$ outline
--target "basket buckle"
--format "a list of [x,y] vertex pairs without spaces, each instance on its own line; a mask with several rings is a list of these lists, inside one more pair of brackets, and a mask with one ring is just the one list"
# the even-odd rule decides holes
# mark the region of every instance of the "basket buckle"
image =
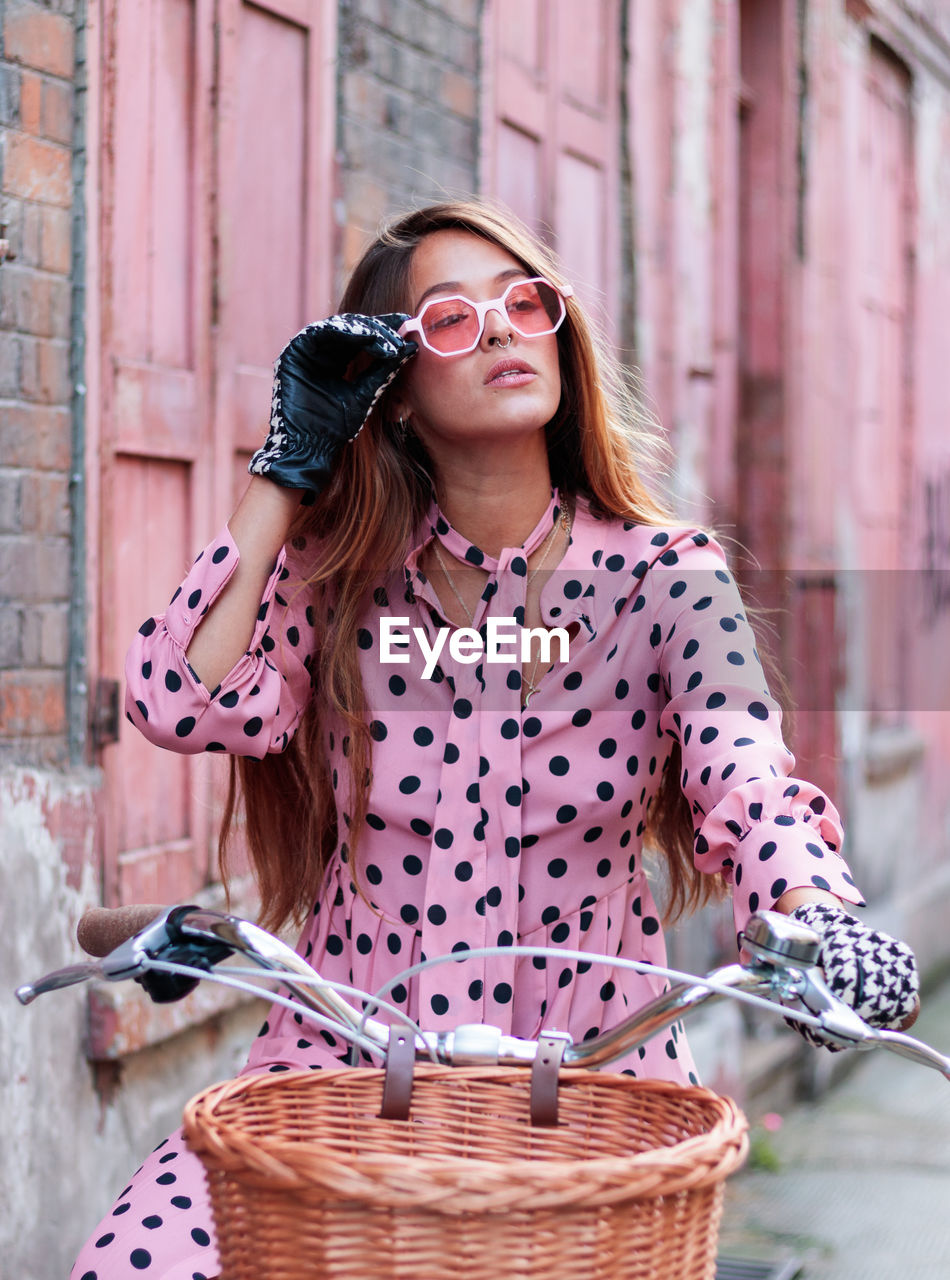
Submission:
[[532,1126],[556,1127],[558,1122],[558,1089],[560,1068],[565,1050],[573,1042],[569,1033],[551,1030],[539,1034],[537,1052],[532,1064],[530,1098],[530,1114]]

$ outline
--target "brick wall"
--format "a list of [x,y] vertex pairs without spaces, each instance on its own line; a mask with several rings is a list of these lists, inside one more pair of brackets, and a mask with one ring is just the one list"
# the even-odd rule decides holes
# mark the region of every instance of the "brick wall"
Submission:
[[43,4],[22,0],[0,0],[0,221],[5,222],[12,256],[0,267],[0,759],[56,763],[67,751],[66,679],[69,634],[70,548],[71,377],[70,372],[71,252],[74,74],[76,37],[74,0]]
[[341,0],[339,18],[339,62],[338,145],[340,156],[344,227],[341,268],[344,275],[352,267],[366,240],[389,213],[448,196],[472,193],[477,189],[479,32],[481,0]]

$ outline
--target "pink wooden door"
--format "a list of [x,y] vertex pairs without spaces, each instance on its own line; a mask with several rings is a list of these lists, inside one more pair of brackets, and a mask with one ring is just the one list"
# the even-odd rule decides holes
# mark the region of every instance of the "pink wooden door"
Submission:
[[[211,0],[120,0],[103,8],[103,66],[111,71],[102,102],[102,421],[100,541],[100,673],[107,679],[121,679],[125,648],[139,624],[169,598],[211,516],[207,486],[211,246],[206,214],[211,151],[211,123],[202,109],[210,97],[213,17]],[[196,889],[209,875],[205,762],[158,752],[125,724],[118,743],[102,751],[107,785],[103,815],[106,900],[162,901]]]
[[581,5],[568,0],[489,0],[485,10],[485,36],[489,62],[483,149],[484,188],[505,202],[529,225],[553,240],[581,297],[611,327],[617,312],[620,147],[619,122],[620,17],[618,0],[595,0]]
[[858,313],[857,381],[854,426],[854,504],[863,576],[868,709],[877,720],[892,721],[907,707],[905,687],[907,636],[900,633],[911,617],[910,600],[902,597],[909,557],[905,551],[910,527],[912,423],[909,391],[912,255],[910,84],[905,68],[882,48],[872,44],[864,83],[858,163],[859,199],[855,249]]
[[[197,551],[227,517],[244,477],[238,473],[266,428],[271,361],[287,337],[315,310],[325,310],[332,245],[309,230],[330,227],[332,85],[332,6],[309,0],[249,3],[223,0],[111,0],[103,5],[101,184],[102,315],[100,339],[102,395],[99,532],[99,676],[106,681],[121,679],[125,650],[138,625],[167,601]],[[106,781],[102,811],[104,890],[107,901],[174,901],[213,879],[219,761],[158,751],[123,722],[119,742],[99,749]]]

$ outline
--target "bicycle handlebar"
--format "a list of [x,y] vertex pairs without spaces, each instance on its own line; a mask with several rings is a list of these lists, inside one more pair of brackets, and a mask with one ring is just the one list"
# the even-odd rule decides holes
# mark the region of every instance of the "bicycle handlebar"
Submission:
[[[292,993],[300,1009],[365,1049],[385,1056],[392,1028],[357,1010],[291,948],[250,921],[194,906],[163,907],[148,906],[93,911],[83,917],[77,933],[84,948],[100,960],[63,968],[16,989],[17,998],[26,1005],[43,993],[94,978],[139,981],[156,1001],[178,999],[207,976],[281,1001],[280,997],[212,970],[213,966],[229,956],[241,955]],[[741,942],[749,959],[700,977],[639,963],[552,948],[505,948],[506,954],[542,954],[629,966],[673,979],[673,986],[617,1026],[565,1049],[562,1064],[597,1068],[624,1055],[704,1003],[727,996],[780,1009],[783,1016],[815,1026],[838,1046],[848,1048],[883,1047],[938,1070],[950,1080],[950,1058],[905,1033],[872,1028],[830,991],[817,964],[821,941],[811,930],[775,912],[763,911],[751,916]],[[413,1025],[398,1009],[392,1011],[414,1030],[417,1056],[455,1065],[491,1064],[524,1065],[534,1061],[538,1042],[521,1040],[488,1026],[462,1026],[451,1032],[430,1033]],[[437,961],[458,962],[480,955],[477,951],[440,956]],[[367,1008],[380,1007],[379,998],[360,992]]]

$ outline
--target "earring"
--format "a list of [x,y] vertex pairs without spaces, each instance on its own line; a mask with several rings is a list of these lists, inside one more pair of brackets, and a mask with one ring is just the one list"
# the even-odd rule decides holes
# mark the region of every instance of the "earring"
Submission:
[[396,433],[403,441],[409,433],[409,420],[401,416],[396,420],[395,427]]

